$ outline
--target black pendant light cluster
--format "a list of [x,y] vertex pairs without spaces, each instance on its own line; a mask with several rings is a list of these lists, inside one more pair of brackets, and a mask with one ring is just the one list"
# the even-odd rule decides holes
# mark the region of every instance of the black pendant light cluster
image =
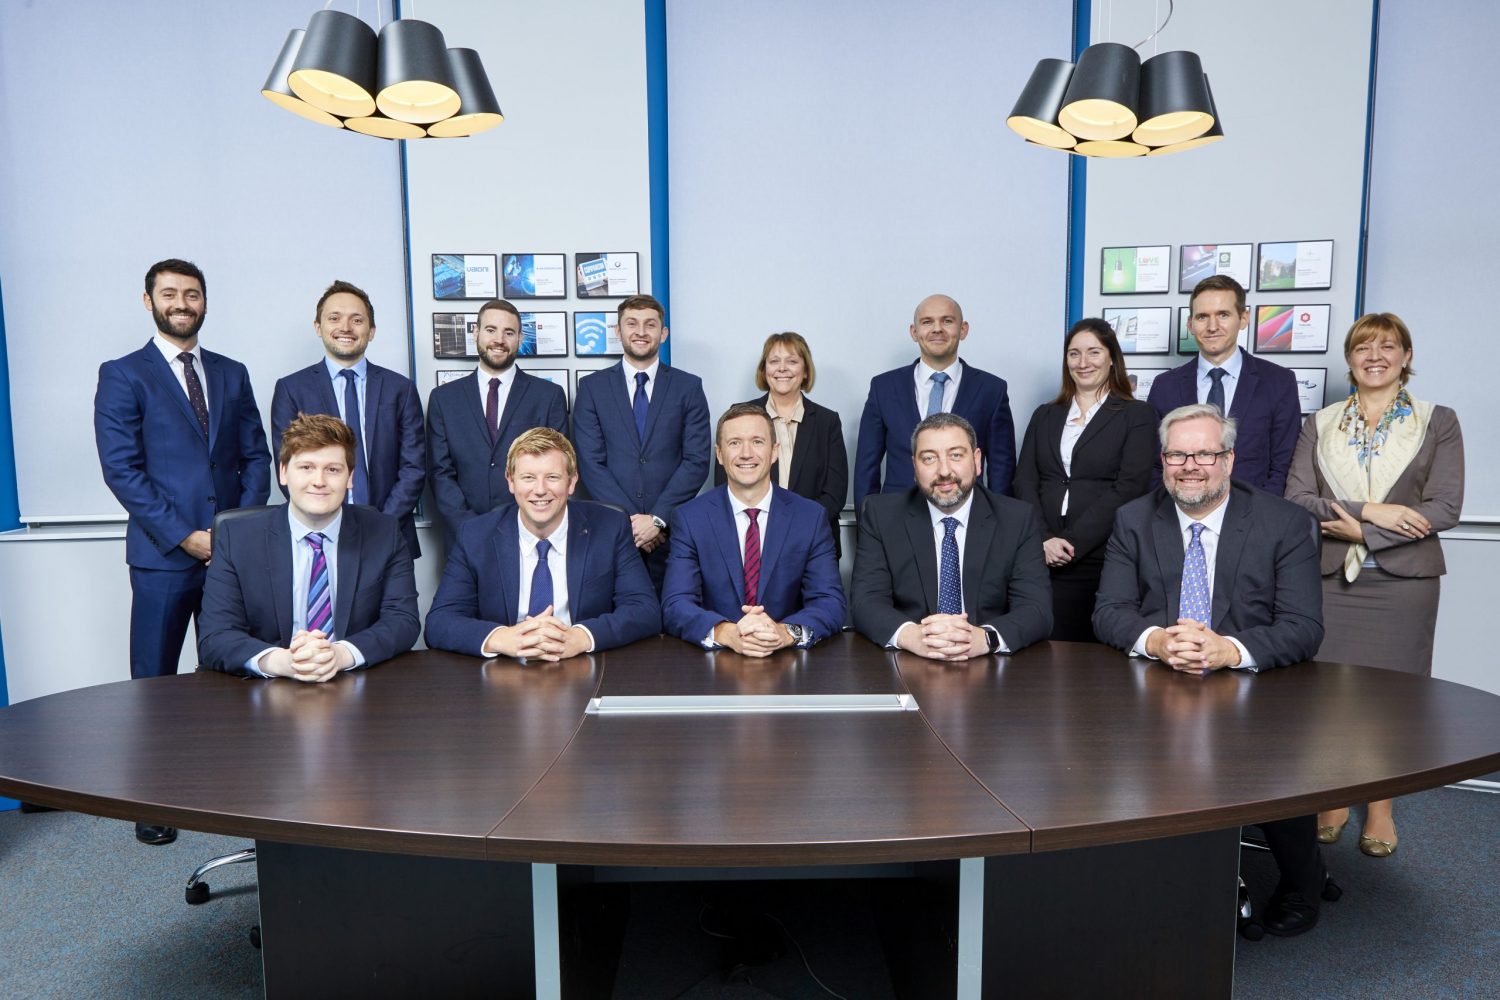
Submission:
[[1116,158],[1174,153],[1223,139],[1223,132],[1199,55],[1189,51],[1165,51],[1142,62],[1136,49],[1164,29],[1166,20],[1136,48],[1108,41],[1086,47],[1076,64],[1058,59],[1043,59],[1038,63],[1006,122],[1009,127],[1032,143],[1088,156]]
[[477,52],[468,48],[447,48],[441,31],[430,23],[411,19],[392,19],[377,33],[364,19],[326,8],[313,14],[307,28],[291,31],[261,93],[283,108],[321,124],[388,139],[468,136],[499,125],[504,119]]

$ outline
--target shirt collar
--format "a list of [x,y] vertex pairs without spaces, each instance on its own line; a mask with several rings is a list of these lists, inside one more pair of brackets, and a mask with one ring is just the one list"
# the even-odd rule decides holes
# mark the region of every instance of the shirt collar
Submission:
[[338,364],[325,355],[324,362],[329,375],[330,379],[336,382],[340,380],[340,374],[347,369],[353,371],[357,380],[364,381],[367,375],[368,365],[367,359],[362,357],[353,365],[346,368]]
[[499,379],[502,388],[507,386],[514,377],[514,373],[517,369],[513,363],[512,365],[497,375],[488,373],[481,367],[477,365],[475,371],[478,385],[487,392],[490,379],[494,378]]
[[[726,491],[731,508],[732,515],[736,516],[748,509],[752,505],[746,504],[739,500],[735,493],[726,486]],[[758,510],[765,511],[769,508],[772,491],[772,483],[768,480],[766,486],[766,492],[753,506]]]
[[799,392],[797,403],[790,418],[782,418],[775,407],[768,393],[765,409],[773,421],[781,420],[787,423],[801,423],[804,418],[804,397]]
[[626,361],[622,361],[621,365],[624,371],[626,380],[629,386],[633,390],[636,383],[635,376],[637,372],[644,371],[648,377],[648,384],[655,385],[660,367],[660,360],[659,355],[646,369],[639,369]]
[[318,531],[328,540],[337,545],[342,521],[342,505],[329,524],[320,529],[311,528],[302,523],[296,516],[290,503],[286,505],[293,543],[299,542],[314,531]]
[[934,528],[940,527],[943,519],[947,517],[953,517],[957,519],[961,527],[966,527],[973,499],[972,492],[959,507],[948,510],[942,510],[927,500],[928,513]]
[[[1243,367],[1243,349],[1237,347],[1235,352],[1219,366],[1226,372],[1227,377],[1237,380]],[[1197,377],[1200,382],[1210,379],[1209,372],[1216,366],[1209,363],[1200,353],[1198,357]]]
[[[553,550],[565,558],[568,536],[568,522],[569,512],[565,510],[563,517],[557,526],[548,537]],[[540,539],[529,531],[518,509],[517,516],[520,542],[525,553],[534,551]]]
[[[166,360],[170,363],[178,360],[178,356],[183,350],[179,345],[169,340],[159,333],[154,336],[153,341]],[[201,346],[195,343],[196,345],[189,351],[201,367],[202,361]]]
[[[933,375],[938,373],[926,363],[924,359],[918,359],[918,378],[924,384],[928,383]],[[960,361],[956,360],[953,364],[943,371],[950,379],[956,381],[960,373]]]
[[1178,519],[1180,531],[1186,534],[1194,523],[1202,523],[1209,532],[1217,536],[1222,534],[1222,527],[1232,496],[1226,496],[1225,500],[1212,512],[1199,521],[1192,518],[1174,504]]

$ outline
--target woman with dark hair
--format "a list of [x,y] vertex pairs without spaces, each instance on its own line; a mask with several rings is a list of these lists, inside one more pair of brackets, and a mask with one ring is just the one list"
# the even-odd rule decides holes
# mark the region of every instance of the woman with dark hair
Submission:
[[[841,554],[839,517],[846,503],[848,487],[848,461],[839,414],[810,400],[806,395],[815,383],[815,367],[807,341],[800,334],[788,331],[770,335],[765,342],[755,375],[755,385],[766,393],[750,402],[765,408],[771,417],[780,456],[772,471],[775,484],[821,504],[826,510],[833,536],[836,556]],[[726,479],[723,467],[715,462],[715,484],[722,484]]]
[[1065,342],[1060,393],[1035,411],[1025,434],[1014,481],[1016,497],[1033,503],[1042,515],[1045,559],[1050,569],[1054,612],[1053,640],[1096,642],[1091,620],[1107,542],[1118,507],[1147,492],[1156,449],[1156,416],[1148,402],[1134,400],[1123,355],[1112,327],[1100,318],[1084,318],[1069,330]]
[[[1406,324],[1393,313],[1374,313],[1359,318],[1347,333],[1344,346],[1351,392],[1345,399],[1319,410],[1303,424],[1287,479],[1286,497],[1312,512],[1321,521],[1324,637],[1316,659],[1430,675],[1441,577],[1446,569],[1437,533],[1459,523],[1464,487],[1464,458],[1461,430],[1453,409],[1412,398],[1405,386],[1412,374],[1412,339]],[[1389,857],[1398,844],[1390,799],[1369,803],[1358,848],[1371,857]],[[1336,843],[1349,819],[1348,808],[1318,814],[1319,841]],[[1372,732],[1349,752],[1379,754],[1381,741],[1398,734]]]

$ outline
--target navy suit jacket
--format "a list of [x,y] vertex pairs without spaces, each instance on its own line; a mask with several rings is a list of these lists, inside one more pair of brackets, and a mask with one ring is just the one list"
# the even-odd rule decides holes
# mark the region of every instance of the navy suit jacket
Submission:
[[[287,648],[292,638],[293,559],[287,507],[275,506],[222,521],[215,534],[206,580],[198,646],[201,667],[249,676],[245,662],[269,647]],[[397,519],[368,507],[345,504],[340,525],[333,612],[334,636],[356,646],[369,666],[411,649],[421,629],[412,562]]]
[[[398,519],[412,558],[421,555],[412,513],[421,495],[426,473],[422,408],[413,381],[396,372],[367,363],[364,431],[371,506]],[[339,416],[338,402],[324,360],[276,381],[271,409],[272,453],[279,456],[283,433],[298,413]]]
[[[1256,662],[1255,671],[1298,662],[1315,656],[1324,635],[1318,525],[1312,515],[1293,503],[1241,483],[1233,483],[1215,557],[1210,627],[1217,633],[1240,640]],[[1149,626],[1174,626],[1179,618],[1184,545],[1175,503],[1162,488],[1120,507],[1108,545],[1092,624],[1100,641],[1129,651]]]
[[[1038,511],[1030,504],[994,493],[976,485],[965,535],[961,586],[970,624],[995,627],[1012,652],[1049,636],[1053,628],[1051,586],[1043,552]],[[928,500],[914,487],[902,495],[871,496],[862,511],[851,586],[854,626],[877,645],[884,645],[903,623],[918,621],[938,611],[939,565]]]
[[[1229,412],[1237,423],[1233,479],[1245,482],[1282,497],[1302,419],[1296,379],[1291,370],[1251,355],[1241,348],[1242,369]],[[1153,382],[1148,399],[1159,419],[1178,407],[1197,403],[1197,355],[1187,363],[1158,376]],[[1162,483],[1159,453],[1153,469],[1152,487]]]
[[573,432],[582,483],[592,499],[617,506],[629,514],[651,514],[669,523],[676,507],[695,496],[706,480],[712,449],[708,407],[700,378],[664,364],[659,366],[650,404],[644,442],[638,437],[622,362],[580,379],[574,411]]
[[[720,486],[678,507],[671,525],[671,537],[662,601],[665,630],[693,643],[700,643],[717,623],[740,620],[745,599],[742,556],[727,486]],[[762,546],[762,566],[757,602],[775,622],[807,626],[818,640],[841,631],[848,609],[824,509],[816,502],[773,485]]]
[[[628,519],[623,514],[597,504],[573,500],[568,504],[567,580],[571,624],[585,626],[594,636],[596,652],[660,633],[660,608],[654,587],[636,550]],[[487,636],[497,627],[514,625],[519,621],[520,549],[517,506],[510,504],[465,522],[453,544],[426,622],[426,641],[430,647],[478,656]]]
[[201,358],[210,418],[206,440],[183,389],[155,343],[149,341],[142,349],[100,365],[94,417],[96,443],[105,482],[127,513],[126,562],[142,569],[187,571],[202,565],[178,546],[194,531],[210,529],[218,511],[265,503],[269,490],[270,460],[260,415],[245,365],[204,349]]
[[465,522],[511,502],[511,494],[505,478],[506,457],[514,438],[535,427],[547,427],[567,433],[567,400],[561,387],[515,368],[516,376],[499,419],[496,440],[491,444],[477,384],[477,372],[435,388],[429,396],[427,435],[433,496],[448,531],[450,547]]
[[[917,362],[873,377],[859,426],[854,477],[854,500],[856,511],[862,510],[864,498],[873,493],[903,493],[915,484],[910,437],[921,418],[916,404],[914,372]],[[965,418],[974,428],[978,445],[986,464],[986,484],[992,492],[1004,494],[1010,492],[1015,460],[1015,437],[1006,381],[961,361],[962,373],[952,412]],[[884,459],[884,476],[880,469]]]

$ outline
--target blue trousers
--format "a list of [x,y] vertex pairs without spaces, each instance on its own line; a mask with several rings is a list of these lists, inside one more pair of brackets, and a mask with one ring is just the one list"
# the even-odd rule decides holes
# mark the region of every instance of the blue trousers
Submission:
[[190,618],[195,619],[201,609],[206,567],[199,565],[187,570],[158,570],[130,567],[130,577],[133,594],[131,611],[129,652],[131,675],[135,679],[176,674],[182,645]]

